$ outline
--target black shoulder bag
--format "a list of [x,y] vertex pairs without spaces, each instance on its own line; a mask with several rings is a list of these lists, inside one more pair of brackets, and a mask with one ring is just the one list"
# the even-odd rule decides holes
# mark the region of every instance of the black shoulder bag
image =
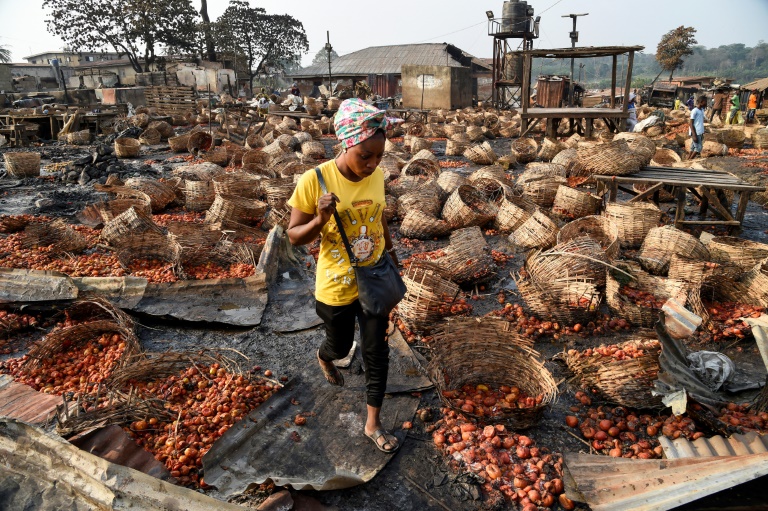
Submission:
[[[401,301],[407,290],[398,270],[389,254],[385,250],[379,261],[369,266],[359,266],[357,259],[354,255],[343,227],[342,220],[334,209],[334,217],[355,275],[358,288],[358,298],[364,313],[368,316],[386,317],[393,308]],[[315,170],[321,188],[324,194],[328,193],[324,179],[318,166]]]

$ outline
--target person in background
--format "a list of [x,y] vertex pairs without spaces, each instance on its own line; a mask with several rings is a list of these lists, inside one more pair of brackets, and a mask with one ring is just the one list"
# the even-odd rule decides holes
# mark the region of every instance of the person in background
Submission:
[[628,132],[633,132],[636,124],[638,122],[637,118],[636,101],[636,94],[630,92],[628,102],[628,112],[629,116],[626,122],[626,128]]
[[691,149],[687,158],[689,160],[693,159],[701,153],[703,144],[704,129],[704,109],[706,108],[707,102],[706,96],[702,95],[697,98],[696,106],[691,112],[690,119],[691,145]]
[[716,114],[722,121],[722,115],[723,105],[725,101],[726,97],[722,89],[717,89],[714,96],[712,109],[708,123],[711,123]]
[[681,102],[680,98],[677,98],[676,96],[674,103],[674,108],[672,109],[676,110],[680,109],[682,103]]
[[[343,149],[336,158],[318,166],[329,193],[323,193],[316,171],[305,171],[288,203],[292,208],[287,234],[292,245],[305,245],[320,237],[320,251],[317,265],[315,293],[317,314],[325,324],[325,339],[315,355],[326,380],[332,385],[344,386],[344,377],[332,361],[344,358],[351,350],[355,333],[355,322],[359,323],[365,367],[367,418],[363,433],[384,453],[394,453],[400,446],[396,437],[383,427],[380,416],[386,390],[389,362],[389,346],[387,340],[388,317],[369,316],[364,313],[359,302],[357,282],[339,231],[343,228],[355,257],[361,266],[374,265],[387,253],[398,264],[387,222],[383,214],[386,203],[383,171],[378,166],[383,156],[388,126],[403,121],[387,118],[384,112],[354,97],[342,103],[334,119],[335,132]],[[334,216],[335,210],[343,220],[339,226]]]
[[290,94],[294,95],[295,96],[300,96],[301,94],[301,92],[298,86],[297,82],[294,82],[290,90]]
[[735,90],[733,95],[730,99],[730,104],[731,106],[728,118],[728,124],[732,124],[737,123],[737,115],[740,109],[740,104],[739,91]]
[[747,117],[746,121],[749,123],[754,122],[758,99],[757,94],[757,89],[752,90],[748,99],[747,112]]
[[694,98],[693,93],[688,99],[686,102],[686,106],[687,106],[689,110],[693,110],[695,106],[694,102]]

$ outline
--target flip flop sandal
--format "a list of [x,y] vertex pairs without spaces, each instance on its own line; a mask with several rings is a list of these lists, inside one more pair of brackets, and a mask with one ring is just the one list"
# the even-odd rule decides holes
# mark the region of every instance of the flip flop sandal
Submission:
[[335,365],[331,364],[332,369],[327,369],[321,362],[319,355],[319,349],[317,355],[318,362],[321,369],[326,380],[332,385],[342,387],[344,386],[344,379],[343,375]]
[[[389,454],[393,454],[400,448],[400,444],[394,435],[388,432],[383,429],[379,428],[371,434],[364,433],[368,438],[372,440],[378,449],[383,452]],[[378,440],[386,435],[387,435],[395,439],[395,441],[386,440],[385,442],[379,444]],[[385,445],[395,446],[390,449],[386,449]]]

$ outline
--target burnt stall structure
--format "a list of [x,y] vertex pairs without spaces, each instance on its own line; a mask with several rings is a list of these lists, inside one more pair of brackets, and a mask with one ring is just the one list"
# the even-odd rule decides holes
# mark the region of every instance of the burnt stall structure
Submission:
[[[523,69],[522,73],[521,126],[523,135],[544,118],[547,126],[547,136],[555,137],[557,127],[562,119],[569,119],[570,129],[580,129],[581,120],[584,120],[584,134],[588,137],[592,135],[594,119],[603,119],[611,131],[619,132],[624,130],[625,121],[628,117],[628,98],[630,91],[634,54],[643,50],[644,46],[606,46],[557,49],[528,49],[516,53],[521,57]],[[532,108],[530,99],[531,89],[531,76],[534,58],[576,59],[593,58],[598,57],[612,57],[610,102],[607,108],[560,107],[540,108]],[[618,58],[623,55],[627,55],[624,92],[624,97],[619,108],[616,104],[616,97]]]

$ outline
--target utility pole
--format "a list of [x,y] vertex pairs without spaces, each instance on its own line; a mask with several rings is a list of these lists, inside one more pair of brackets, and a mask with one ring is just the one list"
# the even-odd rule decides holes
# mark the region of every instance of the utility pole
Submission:
[[332,45],[331,47],[330,40],[329,31],[327,31],[327,42],[325,46],[325,49],[327,53],[328,62],[329,78],[329,93],[331,97],[333,94],[332,82],[331,63],[331,54],[333,50]]
[[[569,33],[572,44],[572,49],[575,49],[576,43],[578,40],[578,31],[576,30],[577,18],[581,16],[585,16],[590,13],[584,13],[582,14],[575,14],[563,15],[560,17],[568,18],[568,17],[572,18],[573,22],[573,30]],[[572,55],[571,60],[570,80],[569,95],[569,106],[573,108],[574,102],[573,103],[574,90],[574,58]]]

